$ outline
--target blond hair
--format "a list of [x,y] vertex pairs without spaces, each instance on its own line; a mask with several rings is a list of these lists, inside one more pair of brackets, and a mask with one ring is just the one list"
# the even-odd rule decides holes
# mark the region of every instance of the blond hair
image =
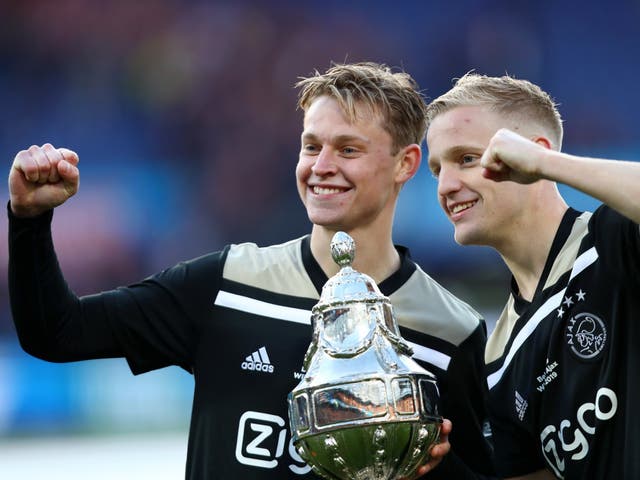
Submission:
[[546,129],[554,146],[560,151],[563,137],[562,118],[553,99],[538,86],[526,80],[514,78],[510,76],[491,77],[474,73],[468,73],[456,81],[452,89],[434,100],[427,106],[427,125],[431,124],[435,117],[456,107],[469,106],[485,106],[503,115],[520,118],[525,117],[529,121],[533,121]]
[[426,132],[426,103],[414,79],[406,72],[393,72],[387,65],[370,62],[349,64],[334,64],[325,72],[321,74],[316,70],[312,76],[303,78],[295,86],[299,88],[298,107],[305,111],[309,108],[313,101],[322,96],[329,96],[336,100],[349,120],[354,123],[358,118],[358,107],[366,106],[371,113],[379,114],[382,118],[382,128],[389,133],[392,138],[394,154],[402,147],[412,144],[420,144]]

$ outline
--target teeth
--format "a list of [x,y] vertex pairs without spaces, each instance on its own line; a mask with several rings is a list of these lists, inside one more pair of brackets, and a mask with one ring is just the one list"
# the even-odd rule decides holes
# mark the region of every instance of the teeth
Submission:
[[466,209],[469,208],[474,205],[475,202],[465,202],[467,203],[463,203],[455,205],[451,210],[454,214]]
[[324,187],[314,186],[312,191],[316,194],[323,195],[339,193],[341,192],[341,190],[336,188],[328,188]]

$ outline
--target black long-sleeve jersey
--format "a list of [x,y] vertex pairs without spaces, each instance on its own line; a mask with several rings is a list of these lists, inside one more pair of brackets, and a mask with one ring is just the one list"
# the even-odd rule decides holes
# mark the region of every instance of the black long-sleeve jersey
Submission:
[[592,214],[569,209],[563,219],[554,240],[537,289],[530,303],[518,297],[516,284],[512,280],[512,294],[487,346],[492,428],[498,473],[506,477],[522,475],[546,467],[558,478],[572,480],[640,479],[640,418],[633,413],[640,403],[640,391],[637,374],[640,366],[640,236],[638,225],[603,205]]
[[[195,386],[186,469],[186,479],[279,479],[316,478],[294,450],[288,429],[286,396],[302,379],[302,360],[311,339],[310,313],[327,278],[311,254],[309,235],[280,245],[260,248],[253,244],[230,245],[220,251],[186,261],[135,284],[79,299],[69,288],[58,265],[51,237],[51,212],[33,219],[17,219],[9,213],[10,291],[12,314],[21,344],[28,353],[48,361],[61,362],[110,357],[125,357],[134,375],[176,364],[193,374]],[[437,376],[441,397],[441,414],[453,421],[452,452],[429,478],[456,478],[450,473],[460,466],[459,458],[473,470],[489,474],[492,469],[490,448],[482,433],[485,417],[487,386],[482,371],[486,332],[483,320],[474,310],[445,290],[413,263],[406,248],[398,247],[402,259],[401,268],[378,286],[391,299],[402,336],[413,345],[416,360]]]

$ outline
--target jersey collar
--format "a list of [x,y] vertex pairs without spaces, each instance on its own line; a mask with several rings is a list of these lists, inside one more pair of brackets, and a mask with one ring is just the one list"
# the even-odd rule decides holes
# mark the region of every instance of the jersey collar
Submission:
[[[400,256],[401,261],[400,268],[387,278],[377,285],[384,296],[389,296],[399,288],[406,282],[416,269],[416,265],[411,259],[409,248],[399,245],[394,245]],[[306,271],[319,294],[320,294],[324,285],[329,279],[311,253],[310,242],[310,235],[306,235],[302,240],[301,245],[301,251],[303,263]]]
[[[534,300],[541,291],[546,282],[556,257],[566,242],[570,234],[576,219],[581,215],[581,212],[569,207],[563,216],[549,251],[542,274],[538,282],[533,298]],[[522,298],[519,294],[519,288],[513,275],[511,278],[511,293],[514,299],[514,308],[519,315],[530,305],[530,302]]]

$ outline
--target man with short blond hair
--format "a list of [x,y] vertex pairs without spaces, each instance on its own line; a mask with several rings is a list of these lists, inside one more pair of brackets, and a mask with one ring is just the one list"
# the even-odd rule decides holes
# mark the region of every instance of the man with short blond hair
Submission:
[[[504,477],[524,479],[560,478],[567,480],[640,478],[640,421],[634,413],[640,397],[635,375],[640,365],[639,281],[640,277],[640,173],[639,163],[581,157],[560,152],[563,134],[561,117],[551,96],[532,83],[507,76],[491,77],[470,73],[458,80],[452,89],[429,104],[427,141],[430,168],[437,180],[440,205],[455,228],[454,239],[461,245],[487,245],[497,250],[512,273],[510,297],[488,341],[485,356],[488,369],[489,405],[497,472]],[[555,184],[560,181],[603,202],[594,212],[579,212],[567,206]]]

